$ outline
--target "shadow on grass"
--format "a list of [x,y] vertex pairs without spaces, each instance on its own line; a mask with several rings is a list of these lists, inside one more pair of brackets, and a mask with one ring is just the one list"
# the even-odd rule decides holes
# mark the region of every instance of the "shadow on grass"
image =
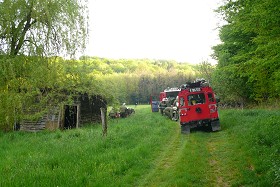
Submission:
[[[192,128],[190,131],[190,133],[202,132],[209,133],[216,133],[220,131],[217,131],[212,131],[212,130],[211,126],[202,126],[204,127],[200,127]],[[221,131],[225,129],[221,129],[220,132]]]

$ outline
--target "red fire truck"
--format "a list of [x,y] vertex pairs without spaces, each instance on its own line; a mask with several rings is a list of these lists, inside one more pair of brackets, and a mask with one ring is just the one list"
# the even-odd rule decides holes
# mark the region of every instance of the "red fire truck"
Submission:
[[181,86],[181,90],[178,95],[178,109],[179,117],[181,128],[182,133],[190,133],[190,129],[193,128],[202,126],[211,128],[213,132],[221,129],[220,125],[217,105],[217,101],[214,94],[212,89],[206,81],[202,80],[197,82],[184,84]]

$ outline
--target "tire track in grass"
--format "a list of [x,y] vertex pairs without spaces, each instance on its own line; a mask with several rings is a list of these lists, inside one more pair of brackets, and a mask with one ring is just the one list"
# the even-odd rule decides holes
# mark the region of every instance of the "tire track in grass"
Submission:
[[[226,142],[224,137],[221,132],[217,132],[219,133],[214,134],[209,140],[207,144],[207,148],[210,155],[209,160],[209,165],[210,167],[208,171],[210,177],[209,180],[213,185],[218,186],[226,187],[230,186],[229,181],[226,180],[224,176],[226,171],[223,169],[221,168],[225,167],[225,166],[221,158],[224,157],[221,155],[224,155],[228,149],[223,144]],[[221,151],[221,149],[223,146],[223,151]],[[223,167],[221,166],[224,165]]]
[[205,169],[208,165],[207,162],[208,156],[203,156],[208,154],[207,151],[206,144],[207,142],[203,136],[201,138],[201,133],[190,134],[186,135],[181,133],[180,127],[178,127],[172,138],[169,142],[164,149],[162,153],[155,162],[154,166],[141,180],[139,186],[207,186],[208,183],[206,175]]
[[219,132],[211,133],[210,134],[209,140],[207,144],[207,148],[210,155],[208,162],[209,162],[209,166],[208,175],[210,176],[209,183],[213,185],[210,186],[219,186],[224,187],[238,185],[239,181],[241,177],[240,169],[248,163],[242,151],[238,147],[234,141],[234,137],[230,135],[227,130],[224,130]]
[[161,153],[154,161],[154,163],[148,171],[140,178],[135,182],[136,186],[203,186],[212,187],[242,186],[251,183],[244,177],[252,177],[251,173],[255,171],[255,167],[241,145],[236,136],[234,129],[226,127],[220,131],[216,132],[207,132],[204,128],[193,130],[189,135],[181,134],[179,125],[171,134],[169,140],[162,149]]
[[240,164],[244,164],[244,160],[242,161],[243,156],[227,131],[213,132],[207,132],[195,131],[188,135],[181,134],[179,127],[164,149],[162,153],[155,162],[154,166],[141,180],[139,186],[216,186],[226,187],[237,184],[241,175],[239,170]]
[[139,186],[161,186],[165,183],[165,179],[163,179],[163,175],[170,170],[170,168],[174,167],[174,160],[176,160],[178,156],[178,152],[182,152],[180,150],[184,148],[184,144],[181,140],[181,136],[180,129],[179,126],[174,133],[174,134],[168,142],[163,149],[162,152],[159,157],[155,160],[154,167],[144,176],[141,178]]

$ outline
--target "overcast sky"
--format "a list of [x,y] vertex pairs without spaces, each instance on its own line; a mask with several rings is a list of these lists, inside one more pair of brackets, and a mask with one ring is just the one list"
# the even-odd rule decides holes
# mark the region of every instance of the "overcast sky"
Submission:
[[205,60],[214,62],[209,55],[212,53],[211,47],[219,43],[217,26],[219,21],[213,10],[217,8],[221,0],[89,0],[90,26],[90,33],[89,42],[85,53],[86,55],[117,59],[122,58],[139,58],[160,59],[175,60],[181,62],[198,63]]

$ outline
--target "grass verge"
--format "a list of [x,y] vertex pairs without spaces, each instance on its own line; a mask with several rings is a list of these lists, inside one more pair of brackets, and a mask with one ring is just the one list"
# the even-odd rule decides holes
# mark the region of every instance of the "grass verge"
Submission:
[[135,108],[136,113],[126,119],[109,120],[108,137],[102,137],[101,125],[90,125],[83,128],[64,131],[31,133],[18,132],[6,133],[0,133],[0,186],[280,186],[280,181],[280,123],[280,112],[276,110],[221,110],[220,115],[222,131],[216,132],[209,132],[202,129],[193,130],[189,135],[181,134],[178,124],[162,116],[158,113],[152,113],[150,107],[140,105]]
[[89,126],[84,128],[64,131],[31,133],[15,132],[4,134],[0,133],[0,186],[133,186],[137,184],[137,178],[144,174],[149,168],[153,167],[153,161],[160,153],[164,146],[173,135],[178,127],[172,121],[168,121],[157,113],[151,113],[149,106],[137,106],[135,114],[125,119],[111,120],[109,122],[108,133],[107,137],[102,137],[102,131],[100,125]]

